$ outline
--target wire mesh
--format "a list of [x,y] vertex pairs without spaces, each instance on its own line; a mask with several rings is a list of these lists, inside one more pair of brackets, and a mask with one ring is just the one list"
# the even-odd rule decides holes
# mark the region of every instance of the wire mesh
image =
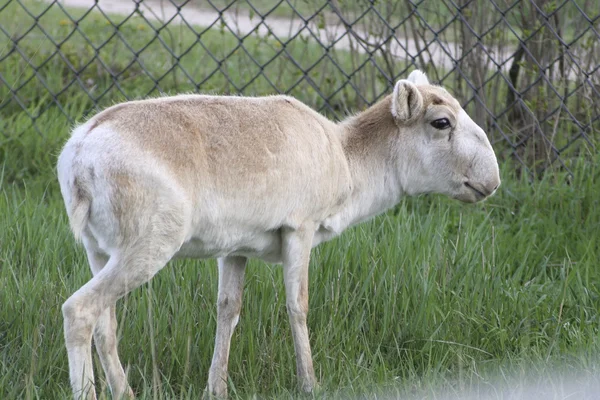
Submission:
[[389,93],[395,81],[406,76],[414,67],[427,71],[430,79],[447,87],[488,134],[502,160],[513,159],[515,167],[534,175],[552,167],[568,170],[577,159],[594,153],[600,127],[600,3],[596,1],[458,0],[426,1],[368,0],[185,0],[120,1],[116,0],[5,0],[0,10],[0,141],[46,140],[49,126],[64,126],[65,136],[72,124],[98,109],[122,100],[185,92],[256,95],[289,93],[336,120],[364,108]]

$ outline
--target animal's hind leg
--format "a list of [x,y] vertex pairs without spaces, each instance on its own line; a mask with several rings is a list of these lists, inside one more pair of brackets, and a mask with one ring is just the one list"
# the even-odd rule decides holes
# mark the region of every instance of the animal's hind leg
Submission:
[[[117,332],[117,321],[116,316],[115,303],[105,309],[101,314],[96,324],[93,335],[94,339],[94,343],[107,379],[114,399],[120,399],[125,397],[134,398],[133,390],[128,386],[126,375],[118,356],[116,330]],[[91,269],[94,275],[98,274],[104,267],[108,261],[109,257],[96,249],[92,240],[85,237],[84,242],[86,246],[87,254]]]
[[[171,258],[180,246],[181,241],[177,239],[180,235],[173,232],[162,232],[159,236],[139,238],[132,245],[112,254],[106,264],[93,278],[70,297],[62,307],[63,311],[65,330],[65,339],[69,360],[70,377],[75,398],[95,399],[94,381],[92,368],[91,349],[91,340],[94,327],[102,314],[116,303],[119,298],[151,279]],[[106,326],[100,329],[106,330]]]
[[117,350],[117,339],[116,335],[117,327],[115,304],[105,309],[100,316],[98,320],[93,334],[95,346],[99,356],[114,399],[133,398],[134,396],[133,390],[128,385],[127,378],[119,358]]

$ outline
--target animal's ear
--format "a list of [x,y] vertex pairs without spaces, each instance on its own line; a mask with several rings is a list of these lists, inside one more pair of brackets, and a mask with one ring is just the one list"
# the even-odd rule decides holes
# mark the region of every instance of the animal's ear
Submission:
[[423,109],[423,98],[420,92],[414,84],[408,80],[400,80],[395,85],[392,97],[391,113],[397,122],[408,122],[413,119],[419,117]]
[[426,85],[430,84],[428,79],[425,73],[417,69],[410,73],[410,74],[407,79],[409,81],[417,85]]

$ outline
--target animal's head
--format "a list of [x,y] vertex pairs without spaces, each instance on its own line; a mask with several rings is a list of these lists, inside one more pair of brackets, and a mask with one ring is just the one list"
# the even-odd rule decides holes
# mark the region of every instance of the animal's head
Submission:
[[499,169],[495,154],[485,133],[467,114],[456,99],[443,88],[430,84],[424,73],[416,69],[409,75],[408,79],[398,81],[392,94],[391,109],[395,121],[400,131],[399,154],[398,158],[401,164],[401,173],[409,194],[428,193],[441,193],[466,202],[480,201],[493,194],[500,184]]

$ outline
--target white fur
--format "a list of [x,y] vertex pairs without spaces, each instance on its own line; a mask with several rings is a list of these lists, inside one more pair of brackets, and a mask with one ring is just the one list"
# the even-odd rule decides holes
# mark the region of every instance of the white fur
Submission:
[[[114,310],[116,300],[150,279],[173,257],[219,257],[219,283],[215,348],[209,373],[208,392],[223,397],[227,392],[227,366],[231,336],[239,319],[246,259],[252,257],[283,264],[287,307],[294,339],[300,387],[310,392],[316,384],[306,324],[308,309],[308,266],[311,248],[340,234],[347,228],[395,206],[402,196],[435,192],[473,203],[491,194],[500,183],[496,158],[484,133],[445,91],[429,85],[425,75],[417,70],[406,79],[398,82],[390,99],[337,125],[290,97],[249,98],[188,95],[128,103],[110,108],[74,130],[58,160],[58,177],[73,232],[83,240],[94,277],[67,300],[63,309],[71,382],[76,398],[95,398],[94,381],[90,346],[92,334],[114,398],[133,395],[117,355]],[[452,130],[433,129],[431,121],[447,117],[452,123]],[[424,104],[424,91],[446,98],[441,105]]]
[[407,80],[417,85],[429,85],[429,81],[425,73],[419,70],[415,70],[408,76]]
[[416,86],[409,80],[401,80],[396,83],[393,91],[391,112],[398,122],[408,123],[419,117],[423,106],[423,99]]

